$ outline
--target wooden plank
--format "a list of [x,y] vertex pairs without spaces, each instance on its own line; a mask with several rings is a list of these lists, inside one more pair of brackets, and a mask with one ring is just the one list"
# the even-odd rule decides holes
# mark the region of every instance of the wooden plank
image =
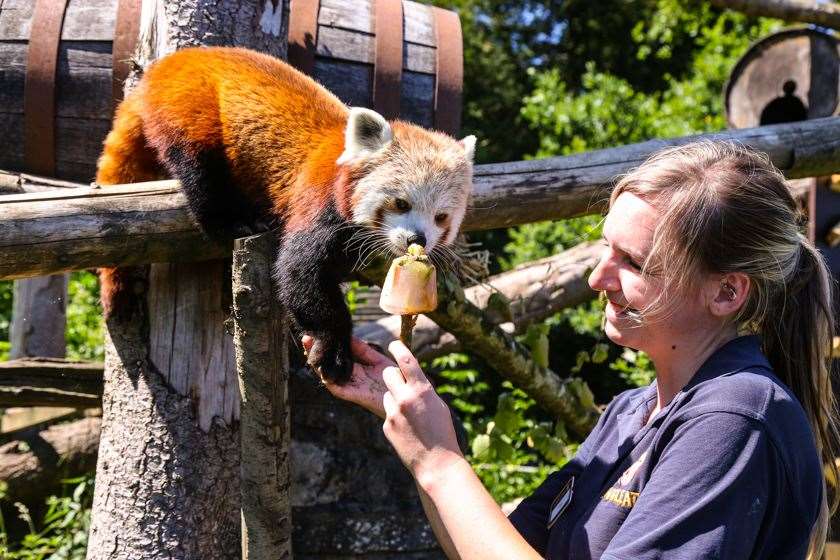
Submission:
[[225,261],[213,260],[193,264],[181,263],[161,263],[152,265],[149,275],[148,303],[149,311],[149,358],[169,386],[182,395],[192,397],[199,425],[205,432],[209,431],[214,417],[218,417],[229,425],[239,418],[239,392],[236,374],[233,341],[225,329],[225,320],[230,312],[222,304],[221,295],[227,289],[223,284],[230,280],[224,275]]
[[29,41],[31,26],[31,21],[34,9],[34,2],[31,0],[3,0],[2,7],[0,10],[0,41]]
[[[3,70],[0,74],[0,113],[23,113],[23,98],[28,43],[0,43],[0,66]],[[0,13],[5,14],[5,7]],[[0,152],[4,148],[0,146]]]
[[[321,0],[318,22],[320,26],[345,29],[351,31],[362,32],[370,35],[374,34],[373,23],[373,5],[371,0]],[[404,21],[404,39],[409,42],[434,48],[436,46],[432,13],[428,6],[414,2],[406,1],[403,3]]]
[[117,0],[70,0],[65,16],[61,37],[62,41],[112,41],[116,14]]
[[[111,59],[111,44],[107,42],[83,41],[85,42],[64,42],[60,44],[59,49],[56,83],[57,91],[57,115],[67,117],[83,117],[110,118],[110,108],[103,109],[110,95]],[[23,91],[26,69],[27,43],[4,44],[0,42],[0,66],[3,70],[0,74],[0,113],[23,113]],[[84,110],[92,104],[96,108]],[[102,86],[107,81],[108,88]]]
[[360,106],[369,107],[371,103],[371,97],[373,77],[373,66],[368,64],[343,62],[322,58],[316,58],[314,76],[316,80],[339,97],[341,101],[349,106]]
[[603,210],[616,176],[641,164],[652,153],[665,147],[679,145],[703,139],[716,140],[733,140],[767,153],[775,165],[790,179],[833,174],[840,165],[840,116],[807,121],[667,139],[656,139],[645,142],[562,157],[475,166],[473,205],[462,227],[467,230],[499,228],[524,223],[598,213]]
[[[116,8],[116,0],[70,0],[65,14],[61,37],[61,41],[112,41],[113,31]],[[28,41],[31,33],[31,20],[34,3],[30,0],[4,0],[0,16],[0,41]]]
[[402,75],[401,88],[401,118],[428,128],[433,127],[434,117],[434,99],[435,77],[431,75],[405,71]]
[[112,59],[110,42],[100,42],[86,41],[71,43],[61,43],[59,50],[57,77],[56,109],[58,117],[101,119],[110,122],[112,116],[111,93]]
[[[58,133],[57,140],[57,151],[56,174],[64,179],[80,181],[86,183],[90,182],[95,174],[96,161],[101,151],[102,143],[110,128],[110,121],[103,119],[79,119],[59,117],[56,123]],[[4,142],[0,143],[0,168],[19,171],[26,171],[23,155],[23,115],[17,114],[0,113],[0,134],[4,135]]]
[[[190,220],[183,195],[174,189],[175,181],[140,187],[112,187],[68,193],[15,195],[0,197],[0,250],[5,255],[0,264],[0,278],[26,277],[84,268],[157,262],[208,259],[226,254],[226,249],[203,240]],[[465,221],[464,230],[487,229],[599,212],[603,209],[615,177],[642,163],[651,153],[666,146],[683,144],[700,139],[731,139],[767,152],[775,164],[790,178],[831,175],[840,172],[840,116],[793,123],[641,143],[558,158],[475,166],[473,202]]]
[[[369,64],[374,64],[375,40],[374,36],[331,27],[321,27],[318,33],[318,43],[315,51],[318,56]],[[414,44],[409,44],[403,51],[403,67],[407,70],[432,74],[436,72],[435,48]]]

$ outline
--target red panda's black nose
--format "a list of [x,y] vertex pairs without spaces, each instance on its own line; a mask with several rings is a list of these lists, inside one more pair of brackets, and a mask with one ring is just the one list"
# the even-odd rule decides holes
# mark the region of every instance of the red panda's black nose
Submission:
[[416,244],[425,247],[426,243],[426,238],[424,234],[420,233],[416,233],[408,237],[407,241],[407,245]]

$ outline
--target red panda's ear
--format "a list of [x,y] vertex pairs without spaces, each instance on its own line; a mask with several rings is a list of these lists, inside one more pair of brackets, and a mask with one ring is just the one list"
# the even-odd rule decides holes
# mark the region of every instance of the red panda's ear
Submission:
[[465,151],[467,159],[472,162],[474,158],[475,145],[476,141],[476,137],[474,135],[470,135],[458,141],[461,144]]
[[350,111],[345,131],[345,142],[344,151],[338,159],[336,163],[340,165],[348,163],[355,160],[362,159],[374,153],[387,146],[392,141],[392,133],[390,125],[379,113],[366,108],[354,107]]

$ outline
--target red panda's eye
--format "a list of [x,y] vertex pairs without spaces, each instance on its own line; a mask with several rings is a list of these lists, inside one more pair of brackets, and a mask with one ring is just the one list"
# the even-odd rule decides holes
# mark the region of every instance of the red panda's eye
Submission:
[[440,213],[435,215],[435,221],[437,224],[441,224],[445,222],[448,218],[448,214],[444,213]]
[[401,212],[407,212],[411,209],[411,205],[405,200],[400,198],[396,198],[394,202],[396,209]]

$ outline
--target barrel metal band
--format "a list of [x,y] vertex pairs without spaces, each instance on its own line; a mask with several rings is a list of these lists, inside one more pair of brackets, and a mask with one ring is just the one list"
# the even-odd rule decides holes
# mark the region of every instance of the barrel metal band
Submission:
[[319,0],[291,0],[290,6],[288,46],[288,60],[291,65],[308,75],[314,76],[315,58],[317,43]]
[[131,70],[131,58],[134,53],[138,41],[141,6],[142,0],[118,0],[112,50],[112,93],[114,106],[123,98],[125,82]]
[[400,111],[401,84],[403,60],[403,6],[401,0],[375,0],[374,6],[375,14],[375,58],[373,92],[372,101],[373,108],[387,119],[399,118]]
[[459,132],[461,123],[463,77],[463,50],[462,31],[459,18],[455,12],[433,7],[436,35],[436,81],[434,103],[434,128],[456,136]]
[[24,162],[27,170],[38,175],[54,176],[56,167],[55,116],[56,110],[55,95],[57,62],[64,16],[68,0],[36,0],[33,13],[28,47],[24,94]]

